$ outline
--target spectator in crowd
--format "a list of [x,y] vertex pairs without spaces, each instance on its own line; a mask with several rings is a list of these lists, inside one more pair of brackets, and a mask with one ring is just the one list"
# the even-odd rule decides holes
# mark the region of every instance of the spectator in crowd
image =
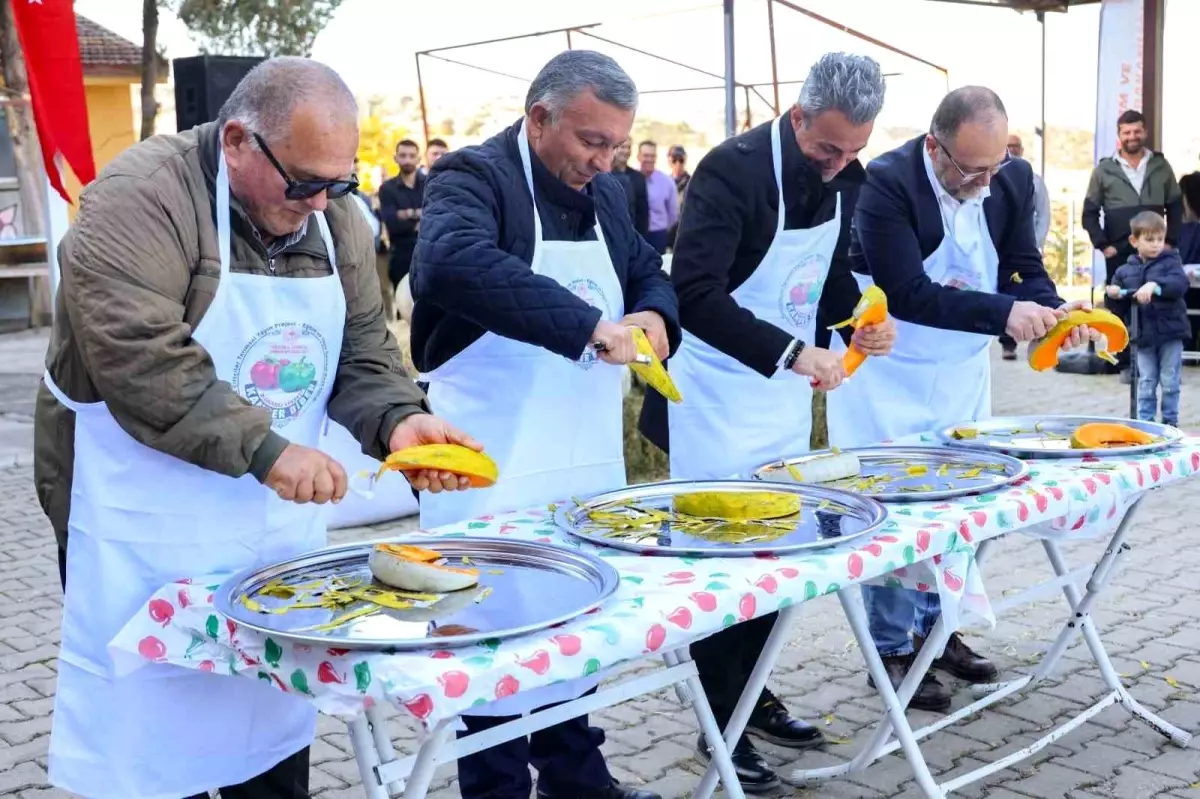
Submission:
[[426,163],[424,171],[427,175],[438,160],[450,150],[449,146],[443,139],[439,138],[429,139],[427,143],[425,161]]
[[1159,403],[1157,393],[1161,386],[1161,422],[1170,425],[1178,425],[1181,368],[1184,342],[1192,338],[1185,297],[1189,283],[1178,252],[1165,245],[1167,222],[1160,214],[1145,210],[1131,220],[1131,242],[1136,251],[1115,273],[1105,293],[1113,299],[1131,295],[1138,308],[1136,351],[1138,377],[1137,388],[1137,416],[1139,420],[1155,421]]
[[[1050,226],[1050,207],[1048,195],[1044,182],[1036,172],[1033,174],[1034,196],[1034,206],[1033,210],[1035,241],[1039,250],[1043,250]],[[1009,134],[1007,148],[1010,158],[1023,158],[1023,142],[1017,134]],[[1004,360],[1016,360],[1016,342],[1010,337],[1006,335],[1000,337],[1000,342],[1002,346],[1002,356]]]
[[388,233],[390,252],[388,271],[393,290],[398,286],[409,270],[419,231],[426,179],[418,170],[420,155],[419,147],[413,140],[405,139],[397,144],[394,157],[399,169],[399,174],[383,183],[379,192],[379,202],[382,219]]
[[[1142,211],[1150,210],[1165,216],[1167,224],[1166,241],[1171,246],[1177,242],[1182,222],[1182,205],[1180,189],[1170,165],[1162,153],[1155,153],[1146,146],[1145,117],[1137,110],[1128,110],[1119,117],[1117,128],[1119,147],[1113,156],[1101,159],[1092,172],[1083,207],[1082,222],[1095,249],[1101,252],[1106,260],[1106,284],[1111,284],[1114,272],[1136,252],[1130,241],[1130,221]],[[1127,300],[1108,297],[1105,305],[1121,316],[1127,309]],[[1118,356],[1123,382],[1128,380],[1129,356],[1127,349]]]
[[[682,214],[683,202],[687,187],[691,179],[691,175],[686,168],[687,155],[683,145],[673,145],[668,152],[668,161],[672,177],[674,179],[678,196],[680,215]],[[669,232],[669,243],[673,250],[679,225],[678,221],[671,228]]]
[[665,253],[669,242],[669,232],[679,221],[679,201],[675,182],[664,173],[656,169],[657,159],[657,144],[647,139],[639,144],[639,162],[641,173],[645,178],[649,208],[649,229],[646,235],[647,241],[661,254]]
[[1182,177],[1179,181],[1183,204],[1183,221],[1178,241],[1178,247],[1183,265],[1200,264],[1200,172],[1192,172]]
[[647,194],[647,181],[640,171],[628,169],[628,164],[631,154],[631,143],[627,140],[614,149],[612,164],[612,174],[622,186],[627,198],[630,216],[633,221],[635,230],[643,237],[647,237],[649,221],[649,208]]

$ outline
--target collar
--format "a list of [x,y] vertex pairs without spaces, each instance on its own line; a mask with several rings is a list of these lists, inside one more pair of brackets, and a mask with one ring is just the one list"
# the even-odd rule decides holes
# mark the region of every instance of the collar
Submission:
[[1131,169],[1141,169],[1145,167],[1153,156],[1154,152],[1149,148],[1145,148],[1143,156],[1136,168],[1124,157],[1123,151],[1119,149],[1115,152],[1113,157],[1118,163]]
[[556,206],[573,210],[586,214],[594,214],[595,208],[591,185],[586,186],[582,191],[575,190],[553,175],[540,159],[531,146],[529,150],[531,169],[535,191],[542,200]]
[[960,200],[952,196],[945,188],[935,174],[933,164],[927,148],[922,145],[921,151],[926,174],[939,203],[954,211],[961,207],[976,204],[982,205],[983,201],[990,196],[990,186],[983,187],[979,194],[966,200]]

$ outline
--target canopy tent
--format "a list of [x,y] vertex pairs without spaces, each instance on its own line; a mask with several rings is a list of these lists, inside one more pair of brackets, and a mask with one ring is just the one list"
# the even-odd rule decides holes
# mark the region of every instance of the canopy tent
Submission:
[[[635,80],[644,103],[665,119],[696,120],[696,114],[718,107],[717,96],[723,97],[723,133],[727,136],[784,110],[792,103],[815,56],[830,50],[849,49],[876,57],[888,76],[893,126],[923,128],[925,121],[905,114],[921,114],[949,87],[948,70],[938,63],[812,11],[791,0],[738,0],[735,13],[733,0],[704,0],[698,5],[671,8],[640,17],[559,27],[420,51],[415,55],[423,124],[428,141],[438,76],[430,79],[431,70],[469,70],[477,73],[476,90],[483,95],[482,81],[497,81],[495,92],[524,92],[533,76],[551,55],[565,48],[594,49],[615,56]],[[671,37],[672,28],[686,32],[686,36]]]

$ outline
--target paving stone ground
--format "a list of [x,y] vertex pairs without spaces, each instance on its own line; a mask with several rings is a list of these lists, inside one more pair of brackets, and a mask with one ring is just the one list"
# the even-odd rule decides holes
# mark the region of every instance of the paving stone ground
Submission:
[[[29,457],[32,392],[39,374],[44,337],[0,337],[0,796],[39,799],[64,796],[44,786],[55,677],[60,597],[51,531],[34,498]],[[1156,492],[1141,515],[1128,556],[1096,618],[1116,667],[1137,699],[1184,729],[1200,731],[1200,601],[1194,570],[1200,535],[1192,521],[1189,500],[1200,488],[1190,482]],[[1174,746],[1116,706],[1030,758],[954,795],[995,799],[1195,797],[1200,786],[1200,755]],[[882,709],[866,685],[860,653],[834,599],[823,598],[809,604],[782,657],[771,685],[793,710],[821,724],[831,736],[862,741]],[[1055,679],[936,735],[922,747],[934,773],[957,774],[997,760],[1034,740],[1042,730],[1085,708],[1104,689],[1083,645],[1070,649]],[[596,715],[609,736],[604,748],[614,773],[623,780],[647,786],[670,798],[688,796],[702,770],[692,755],[696,722],[669,691],[636,699]],[[1000,413],[1068,412],[1126,414],[1128,391],[1113,378],[1032,373],[1025,365],[995,361],[995,412]],[[969,643],[992,656],[1007,673],[1025,672],[1058,630],[1067,608],[1059,597],[1021,608],[1003,617],[993,630],[972,631]],[[344,725],[323,717],[313,749],[312,786],[318,799],[358,799],[362,794]],[[851,780],[807,790],[783,789],[783,797],[918,797],[903,757],[891,755]],[[1005,595],[1050,572],[1036,542],[1020,539],[1003,543],[985,570],[993,598]],[[856,748],[848,743],[797,758],[785,750],[761,747],[778,768],[813,767],[847,760]],[[1200,369],[1187,368],[1184,383],[1184,428],[1200,431],[1200,404],[1190,398],[1200,390]],[[452,766],[439,771],[433,799],[457,797]],[[337,542],[380,536],[412,522],[382,528],[336,531]],[[417,738],[411,728],[397,721],[391,725],[399,750],[412,753]],[[1067,546],[1073,563],[1097,556],[1097,541]],[[915,727],[933,716],[911,712]],[[966,690],[958,691],[956,707],[970,701]]]

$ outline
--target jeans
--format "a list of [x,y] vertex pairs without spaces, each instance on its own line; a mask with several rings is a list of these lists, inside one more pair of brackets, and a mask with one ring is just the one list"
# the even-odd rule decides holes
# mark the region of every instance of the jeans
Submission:
[[881,657],[906,655],[913,653],[913,643],[910,637],[910,631],[923,638],[928,637],[940,614],[940,599],[938,594],[910,589],[868,585],[861,588],[870,632],[877,650]]
[[1139,420],[1155,422],[1158,403],[1156,390],[1161,387],[1161,417],[1163,423],[1174,426],[1178,423],[1183,341],[1175,340],[1160,343],[1156,346],[1137,347],[1138,384],[1137,389],[1137,411]]

